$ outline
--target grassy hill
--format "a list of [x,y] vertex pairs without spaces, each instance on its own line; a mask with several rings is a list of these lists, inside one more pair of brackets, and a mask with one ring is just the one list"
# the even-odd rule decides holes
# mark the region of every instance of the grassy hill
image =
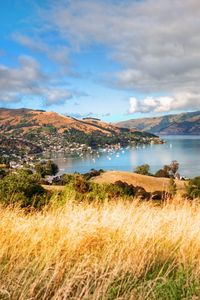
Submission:
[[86,118],[82,120],[77,119],[69,116],[66,116],[53,112],[39,110],[25,109],[27,108],[17,109],[10,109],[0,108],[0,133],[10,132],[11,133],[18,129],[20,129],[21,132],[26,133],[30,131],[36,130],[43,128],[49,129],[49,131],[56,131],[61,134],[67,131],[73,130],[77,130],[82,132],[86,134],[90,134],[97,131],[102,134],[108,135],[118,134],[127,132],[131,132],[137,134],[141,134],[141,136],[145,136],[145,134],[137,130],[133,129],[120,128],[116,126],[102,121],[97,119],[91,118]]
[[19,109],[8,109],[0,108],[0,132],[11,131],[15,130],[20,128],[23,132],[25,132],[47,126],[51,126],[56,129],[60,134],[67,130],[73,129],[82,131],[89,134],[94,131],[98,131],[110,135],[112,132],[119,133],[121,130],[115,126],[99,121],[85,120],[80,120],[70,117],[58,114],[59,113],[38,110],[26,109],[25,108]]
[[117,123],[117,126],[122,127],[126,127],[132,129],[150,132],[155,134],[164,135],[200,135],[200,111],[195,112],[191,112],[172,115],[168,115],[160,117],[148,118],[134,119],[121,122]]
[[162,142],[158,137],[152,134],[136,130],[121,128],[94,118],[87,118],[83,120],[76,119],[71,117],[58,114],[59,113],[45,111],[28,109],[10,109],[0,108],[0,155],[8,155],[13,158],[17,157],[21,158],[28,154],[42,153],[49,151],[55,152],[60,151],[71,154],[77,153],[81,151],[89,151],[89,148],[96,148],[108,146],[113,146],[117,145],[126,146],[132,143],[150,143],[152,138],[156,144]]
[[[139,186],[143,187],[146,191],[151,192],[157,191],[160,190],[164,191],[168,191],[169,182],[169,178],[160,178],[142,175],[134,173],[121,171],[108,171],[103,173],[99,176],[94,178],[93,181],[99,183],[115,183],[116,181],[120,181],[125,182],[129,184],[131,184],[135,186]],[[176,180],[176,182],[177,188],[180,193],[184,190],[184,182],[180,180]]]
[[103,122],[101,120],[89,118],[88,119],[80,120],[67,116],[61,115],[57,113],[38,110],[26,109],[25,108],[19,109],[10,109],[0,108],[0,134],[17,138],[24,137],[33,141],[35,134],[39,138],[46,136],[64,137],[72,142],[83,143],[85,138],[86,140],[89,135],[92,138],[97,140],[104,137],[107,138],[106,142],[113,139],[119,138],[118,142],[124,138],[132,140],[131,138],[155,137],[154,135],[135,130],[124,128],[120,128],[111,124]]

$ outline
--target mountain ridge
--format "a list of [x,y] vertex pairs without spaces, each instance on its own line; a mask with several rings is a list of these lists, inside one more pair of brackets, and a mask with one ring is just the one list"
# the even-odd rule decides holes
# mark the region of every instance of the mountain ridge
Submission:
[[[55,112],[46,111],[42,110],[35,110],[27,108],[14,109],[0,108],[0,132],[5,131],[11,131],[19,128],[25,132],[31,129],[37,129],[43,126],[52,126],[56,128],[59,133],[63,133],[65,131],[72,129],[82,131],[87,134],[88,134],[94,131],[98,131],[105,134],[109,135],[113,132],[120,133],[121,129],[111,124],[100,121],[96,121],[91,119],[85,120],[81,120],[68,116],[63,115]],[[129,131],[134,132],[134,129]]]
[[116,126],[122,127],[126,127],[130,129],[139,130],[155,134],[162,135],[200,135],[200,111],[195,111],[193,112],[189,112],[177,114],[172,114],[158,117],[134,119],[129,120],[115,123]]
[[130,144],[145,143],[150,143],[152,142],[159,143],[163,142],[158,137],[152,134],[132,129],[122,128],[118,127],[113,124],[107,123],[95,118],[88,118],[80,120],[53,112],[29,109],[28,108],[14,109],[0,108],[0,154],[5,155],[10,154],[23,156],[23,153],[35,153],[51,151],[53,152],[60,151],[72,153],[76,153],[80,151],[89,151],[90,148],[113,147],[126,146]]

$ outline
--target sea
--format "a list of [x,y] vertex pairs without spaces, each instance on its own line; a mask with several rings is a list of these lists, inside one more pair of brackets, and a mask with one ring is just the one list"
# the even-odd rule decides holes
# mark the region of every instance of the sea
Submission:
[[191,178],[196,176],[200,176],[200,136],[179,136],[161,136],[161,138],[165,140],[165,144],[153,145],[142,145],[135,147],[127,147],[115,151],[109,152],[104,149],[94,153],[88,153],[85,155],[77,157],[70,157],[62,153],[51,158],[57,163],[60,170],[58,174],[79,172],[80,173],[86,173],[92,169],[115,170],[133,172],[138,165],[149,164],[151,172],[154,173],[165,165],[170,164],[173,160],[177,160],[180,166],[179,171],[180,175],[187,178]]

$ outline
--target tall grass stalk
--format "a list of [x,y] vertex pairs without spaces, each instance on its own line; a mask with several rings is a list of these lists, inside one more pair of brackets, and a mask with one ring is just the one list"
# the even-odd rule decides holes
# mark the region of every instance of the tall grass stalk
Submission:
[[13,209],[0,207],[0,299],[103,299],[136,299],[200,299],[200,206],[186,202],[180,203],[168,203],[162,206],[156,206],[151,203],[128,202],[121,201],[98,204],[93,204],[68,202],[64,207],[40,212],[27,213],[17,208]]

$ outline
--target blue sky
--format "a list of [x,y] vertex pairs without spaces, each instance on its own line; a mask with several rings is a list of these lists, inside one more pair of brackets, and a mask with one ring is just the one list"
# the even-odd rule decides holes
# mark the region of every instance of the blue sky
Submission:
[[95,0],[59,0],[7,0],[0,3],[0,106],[13,108],[24,107],[49,110],[77,117],[95,116],[107,121],[115,121],[141,117],[155,116],[177,112],[197,110],[200,105],[200,90],[199,86],[200,70],[200,42],[199,35],[200,23],[199,19],[200,5],[197,0],[183,1],[174,0],[172,5],[172,0],[160,1],[146,0],[142,1],[128,0]]

